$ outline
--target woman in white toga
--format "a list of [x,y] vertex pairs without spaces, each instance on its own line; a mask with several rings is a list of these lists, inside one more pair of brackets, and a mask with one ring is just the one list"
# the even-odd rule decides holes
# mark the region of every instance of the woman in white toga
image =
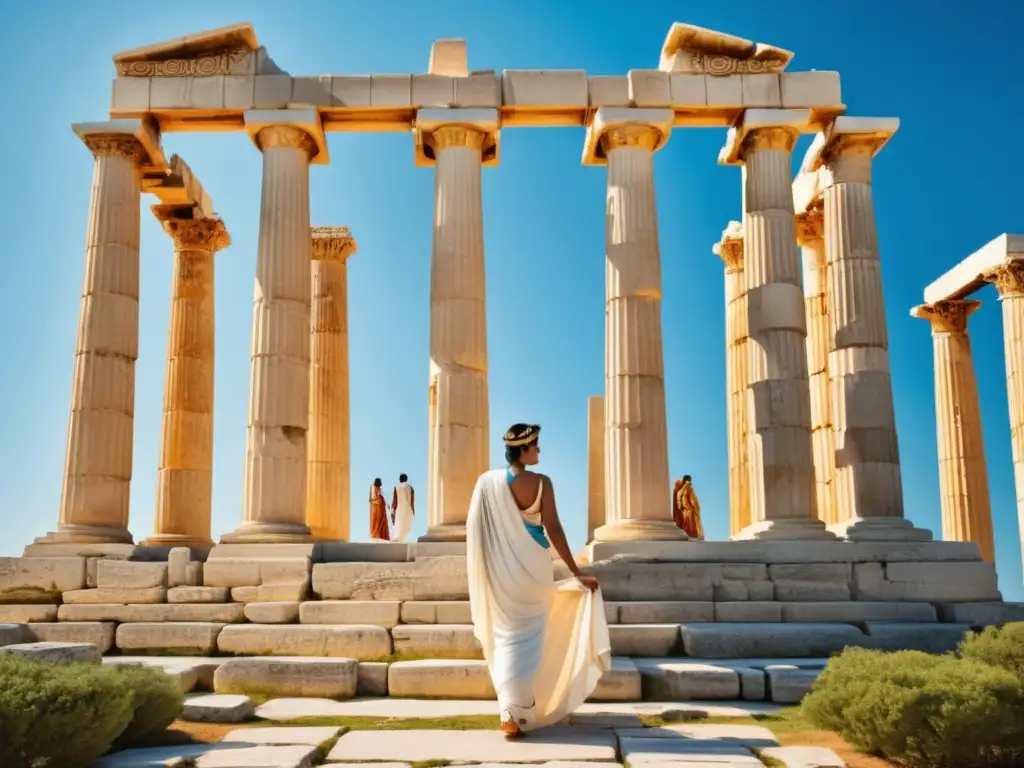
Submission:
[[[547,476],[526,469],[539,461],[539,425],[515,424],[504,436],[508,468],[486,472],[477,480],[467,520],[467,562],[472,619],[498,696],[502,730],[509,738],[561,720],[586,700],[611,664],[609,633],[597,580],[581,574],[569,548],[557,512],[552,484]],[[564,582],[554,582],[551,546],[575,577]]]
[[414,519],[414,489],[408,483],[408,478],[406,474],[402,473],[399,478],[399,484],[393,489],[392,510],[392,540],[398,542],[404,542],[412,530]]

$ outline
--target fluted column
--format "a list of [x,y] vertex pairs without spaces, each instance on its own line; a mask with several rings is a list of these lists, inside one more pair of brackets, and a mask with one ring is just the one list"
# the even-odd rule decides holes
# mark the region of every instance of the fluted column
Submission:
[[253,320],[252,357],[242,524],[236,531],[221,538],[225,543],[309,541],[310,533],[305,523],[307,476],[307,435],[309,412],[310,308],[311,298],[310,275],[309,160],[317,148],[310,134],[292,125],[265,126],[255,137],[264,157]]
[[423,138],[433,150],[435,166],[435,200],[430,293],[430,448],[428,488],[428,531],[421,541],[465,541],[465,522],[477,477],[489,468],[489,409],[488,400],[485,273],[481,181],[482,152],[489,134],[466,125],[447,125],[436,128]]
[[138,138],[124,133],[94,133],[82,137],[95,159],[92,193],[86,240],[84,280],[81,298],[61,505],[57,530],[40,539],[36,543],[129,543],[133,540],[128,528],[132,467],[135,390],[135,362],[138,356],[139,306],[140,165],[146,154]]
[[797,239],[801,249],[805,313],[807,329],[807,349],[810,391],[810,411],[817,517],[829,526],[840,521],[835,496],[835,439],[832,422],[830,388],[828,370],[828,357],[831,347],[826,284],[826,266],[823,210],[820,202],[816,205],[796,216]]
[[835,438],[836,498],[841,520],[831,530],[851,540],[930,540],[931,534],[905,521],[898,442],[895,421],[883,290],[871,184],[871,157],[892,133],[833,133],[822,150],[825,248],[826,256],[826,301],[828,309],[830,349],[828,363],[833,430]]
[[725,296],[726,372],[727,394],[727,432],[730,514],[730,535],[735,535],[751,524],[749,477],[747,402],[748,377],[747,372],[747,335],[746,300],[744,265],[744,246],[742,224],[733,221],[714,250],[723,260],[725,267]]
[[606,524],[595,531],[595,541],[686,539],[686,534],[674,525],[671,515],[661,315],[662,286],[656,198],[653,171],[653,152],[664,143],[665,136],[659,128],[639,123],[610,126],[599,140],[607,165],[606,241],[605,458],[607,471],[605,484]]
[[590,396],[588,400],[587,438],[588,442],[588,541],[593,541],[595,530],[605,524],[606,517],[604,493],[606,473],[605,451],[604,396]]
[[162,435],[158,474],[154,534],[145,543],[149,546],[210,546],[212,499],[215,310],[214,305],[214,254],[231,243],[223,221],[215,218],[187,219],[168,218],[164,222],[164,229],[173,239],[175,248]]
[[989,489],[978,390],[967,324],[969,316],[980,307],[981,301],[948,300],[914,308],[911,315],[930,322],[933,341],[936,417],[943,538],[948,541],[972,541],[977,543],[985,560],[995,561]]
[[763,125],[746,132],[738,151],[743,167],[745,289],[747,296],[747,359],[749,383],[747,403],[751,524],[733,538],[745,539],[834,539],[816,515],[804,305],[801,268],[795,233],[791,175],[791,152],[798,134],[791,125]]
[[312,227],[312,286],[311,345],[306,522],[316,540],[348,540],[350,533],[350,404],[349,345],[347,299],[347,259],[356,252],[357,247],[348,227]]
[[1006,263],[986,278],[995,284],[1000,296],[1002,311],[1006,375],[1018,519],[1022,551],[1024,557],[1024,260],[1016,260]]

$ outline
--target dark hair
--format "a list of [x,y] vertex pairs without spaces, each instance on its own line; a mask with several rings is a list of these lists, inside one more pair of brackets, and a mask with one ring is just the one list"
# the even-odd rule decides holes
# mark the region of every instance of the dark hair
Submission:
[[401,473],[399,477],[399,481],[402,482],[406,482],[408,481],[408,477],[405,473]]
[[506,446],[505,451],[505,456],[507,464],[512,464],[519,461],[522,450],[522,446]]
[[691,476],[687,474],[683,476],[683,480],[684,482],[691,481],[692,483],[692,479]]
[[379,478],[375,478],[374,481],[373,485],[376,487],[380,487],[382,484],[382,480]]

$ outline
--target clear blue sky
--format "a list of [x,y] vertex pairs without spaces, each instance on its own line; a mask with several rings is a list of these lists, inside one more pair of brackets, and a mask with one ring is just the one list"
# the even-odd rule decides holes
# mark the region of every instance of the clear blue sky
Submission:
[[[902,129],[876,162],[875,187],[907,515],[941,536],[929,328],[907,314],[931,279],[1003,231],[1024,232],[1020,187],[1024,164],[1013,134],[1024,122],[1017,49],[1024,5],[1014,0],[944,3],[941,12],[923,5],[869,0],[853,3],[726,1],[670,2],[399,2],[177,2],[172,5],[97,1],[86,4],[5,4],[0,12],[0,101],[6,108],[0,127],[5,242],[0,297],[2,396],[0,400],[0,554],[13,555],[57,523],[93,159],[69,124],[107,118],[114,52],[248,19],[278,65],[295,75],[425,72],[433,39],[467,38],[471,69],[584,68],[591,74],[625,74],[630,68],[654,68],[669,24],[682,20],[794,50],[791,70],[839,70],[850,115],[900,117]],[[580,166],[584,131],[564,129],[504,131],[501,167],[484,171],[493,462],[500,462],[500,435],[510,422],[535,420],[544,426],[543,469],[553,475],[572,544],[584,541],[586,509],[586,399],[603,388],[604,170]],[[425,493],[429,269],[433,172],[414,168],[412,141],[407,134],[330,134],[331,165],[311,169],[312,223],[351,226],[360,248],[350,265],[353,536],[367,537],[366,491],[375,475],[392,484],[402,471]],[[723,269],[710,249],[729,220],[740,217],[740,171],[715,165],[724,129],[678,130],[656,160],[664,287],[663,317],[671,473],[694,475],[710,539],[728,533],[725,415]],[[240,519],[253,286],[261,174],[261,156],[243,134],[167,134],[165,151],[180,153],[200,176],[235,242],[218,256],[214,535],[233,529]],[[172,245],[143,204],[140,334],[131,530],[140,539],[152,531],[169,309]],[[1006,598],[1024,599],[1011,458],[1000,313],[994,289],[986,288],[971,327],[982,400],[1001,587]]]

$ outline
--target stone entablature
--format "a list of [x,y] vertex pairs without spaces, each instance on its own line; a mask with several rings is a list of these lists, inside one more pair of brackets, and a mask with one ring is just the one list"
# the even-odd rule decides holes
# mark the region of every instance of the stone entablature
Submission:
[[792,52],[766,44],[688,24],[676,22],[670,29],[662,49],[659,70],[670,72],[702,73],[717,77],[741,74],[779,73],[783,71],[794,56]]

